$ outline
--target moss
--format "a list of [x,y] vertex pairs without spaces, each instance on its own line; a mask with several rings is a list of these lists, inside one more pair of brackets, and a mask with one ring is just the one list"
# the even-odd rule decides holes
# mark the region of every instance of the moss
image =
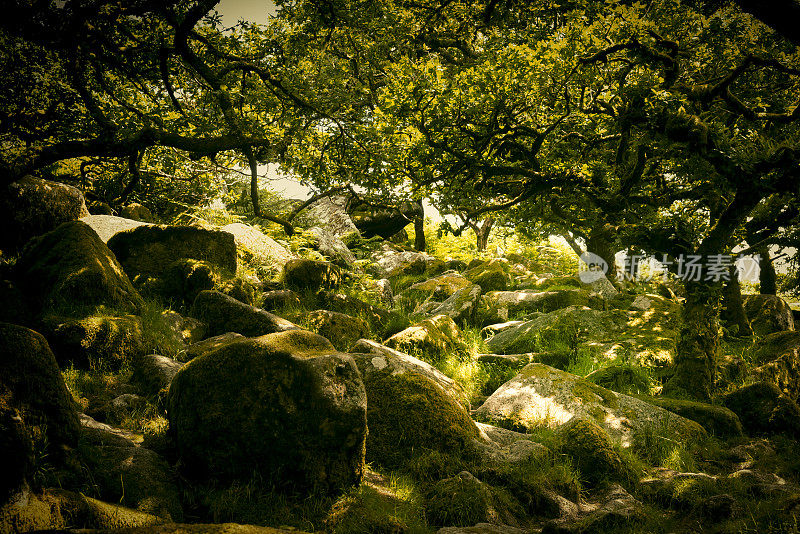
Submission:
[[338,267],[328,262],[305,259],[293,259],[285,264],[283,270],[283,281],[287,286],[300,289],[309,289],[315,291],[322,289],[334,289],[338,287],[342,280],[342,272]]
[[599,425],[584,419],[574,418],[560,428],[559,433],[561,442],[560,451],[570,457],[587,481],[596,484],[603,480],[620,481],[629,481],[630,475],[620,456],[615,449],[607,433]]
[[453,477],[441,481],[434,485],[428,493],[426,509],[431,521],[435,524],[441,526],[460,526],[464,527],[486,522],[497,523],[505,523],[510,513],[502,506],[511,504],[506,496],[475,478],[471,473],[465,471]]
[[341,313],[324,310],[317,310],[307,314],[308,325],[310,330],[328,339],[340,350],[345,351],[359,339],[369,337],[370,329],[368,323],[362,319]]
[[619,406],[619,402],[615,393],[609,390],[586,380],[575,380],[572,390],[573,394],[587,403],[592,403],[596,402],[596,397],[600,397],[602,405],[612,409],[617,409]]
[[608,365],[592,372],[586,376],[586,380],[590,382],[619,393],[629,394],[646,394],[650,392],[651,386],[650,378],[646,371],[642,368],[629,363],[620,363]]
[[464,272],[463,276],[472,282],[480,286],[483,292],[494,291],[503,291],[507,290],[511,283],[511,278],[507,271],[508,268],[506,263],[499,260],[491,260],[470,269]]
[[140,317],[131,315],[119,317],[106,315],[96,315],[81,319],[65,319],[57,317],[48,317],[44,319],[45,324],[51,325],[51,331],[48,336],[59,363],[63,365],[72,364],[82,368],[99,367],[118,369],[144,354],[144,336]]
[[724,438],[741,436],[743,432],[741,423],[737,415],[725,407],[712,405],[700,402],[664,397],[652,397],[644,395],[635,396],[640,399],[698,423],[713,435]]
[[400,351],[419,356],[423,359],[433,362],[437,362],[451,354],[456,353],[462,355],[466,355],[468,349],[462,338],[460,330],[451,318],[445,315],[439,315],[432,318],[427,319],[396,334],[386,340],[385,345]]
[[365,383],[367,395],[367,418],[370,431],[367,440],[367,461],[374,461],[391,468],[400,467],[407,463],[414,463],[414,458],[430,451],[456,455],[470,453],[471,440],[478,437],[478,430],[464,407],[449,396],[437,385],[430,380],[412,373],[392,374],[379,372]]

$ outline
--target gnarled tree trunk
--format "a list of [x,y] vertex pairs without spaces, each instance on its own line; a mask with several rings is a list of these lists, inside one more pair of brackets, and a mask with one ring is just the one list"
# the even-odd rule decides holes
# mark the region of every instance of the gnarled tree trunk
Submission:
[[758,250],[760,258],[759,263],[760,272],[759,277],[760,293],[768,295],[777,295],[777,275],[770,255],[767,247]]
[[743,306],[743,302],[738,275],[738,271],[734,265],[730,270],[730,278],[724,288],[722,306],[721,317],[728,329],[735,328],[737,336],[752,336],[753,332]]

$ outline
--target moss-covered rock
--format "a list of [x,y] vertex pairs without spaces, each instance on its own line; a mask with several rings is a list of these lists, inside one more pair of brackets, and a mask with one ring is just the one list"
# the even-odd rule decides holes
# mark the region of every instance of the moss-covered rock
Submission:
[[699,424],[630,396],[614,392],[579,377],[539,363],[532,363],[494,392],[475,413],[477,418],[501,426],[509,426],[523,430],[531,430],[544,427],[556,428],[575,418],[586,419],[596,422],[618,443],[627,446],[632,444],[637,434],[655,429],[691,442],[702,438],[707,434]]
[[498,259],[494,259],[471,268],[463,273],[468,280],[480,286],[484,293],[491,291],[505,291],[511,286],[512,280],[509,271],[508,263]]
[[237,268],[237,255],[235,241],[233,235],[227,232],[184,226],[147,225],[118,233],[108,240],[108,246],[114,253],[129,276],[142,275],[158,276],[178,258],[185,258],[207,262],[215,267],[234,274]]
[[542,312],[547,313],[574,305],[585,306],[589,304],[589,297],[587,292],[580,289],[537,292],[528,290],[520,291],[492,291],[485,294],[481,299],[478,311],[479,322],[483,325],[498,323],[533,312]]
[[585,376],[586,380],[619,393],[632,394],[649,394],[651,387],[650,379],[647,374],[646,370],[631,364],[613,364],[596,370]]
[[336,266],[329,262],[304,259],[294,259],[289,261],[284,265],[283,274],[283,281],[287,286],[299,289],[306,289],[314,291],[322,289],[335,289],[340,285],[342,278],[341,270]]
[[137,359],[134,363],[135,364],[133,377],[133,381],[139,386],[142,393],[146,395],[155,395],[161,390],[168,387],[174,377],[184,364],[167,357],[155,354],[150,354]]
[[[190,305],[201,291],[214,289],[220,283],[220,277],[211,263],[189,258],[181,258],[166,266],[162,274],[155,279],[144,276],[140,278],[150,281],[145,286],[151,292],[178,303]],[[138,277],[135,282],[141,283]],[[144,287],[140,287],[144,292]]]
[[50,446],[49,454],[55,454],[62,445],[73,446],[77,443],[79,428],[78,420],[72,398],[66,386],[55,359],[44,337],[29,329],[0,322],[0,395],[7,407],[18,411],[25,426],[31,431],[45,435]]
[[4,187],[0,197],[0,223],[3,229],[0,233],[0,249],[10,251],[19,249],[30,239],[53,230],[63,223],[76,220],[89,215],[82,192],[75,187],[34,177],[30,175]]
[[256,301],[258,290],[254,282],[241,278],[232,278],[221,283],[216,287],[219,291],[239,301],[249,305],[254,305]]
[[201,291],[196,298],[191,310],[190,315],[206,324],[208,329],[206,334],[213,336],[233,332],[252,337],[299,328],[295,324],[264,310],[250,306],[218,291]]
[[472,286],[472,283],[463,276],[454,272],[444,273],[424,281],[413,284],[408,288],[401,292],[397,297],[403,305],[413,308],[428,300],[439,301],[443,301],[457,291],[466,287]]
[[[308,534],[307,532],[298,530],[294,528],[277,528],[254,525],[247,525],[231,523],[225,523],[203,524],[199,523],[183,524],[169,523],[142,527],[126,528],[123,534]],[[99,529],[101,530],[86,530],[82,534],[121,534],[116,530]]]
[[304,330],[294,330],[234,342],[192,360],[173,379],[167,399],[170,431],[189,475],[249,479],[257,472],[271,483],[306,490],[337,492],[359,483],[364,467],[364,447],[366,435],[366,395],[359,371],[350,356],[338,353],[325,338]]
[[507,496],[503,495],[478,479],[468,471],[463,471],[455,476],[437,482],[428,492],[426,500],[426,509],[431,522],[439,526],[470,526],[480,523],[487,523],[516,524],[516,519],[509,508],[515,508]]
[[752,328],[755,333],[762,336],[777,332],[794,330],[794,321],[791,309],[787,303],[780,297],[773,295],[759,295],[747,295],[744,300],[744,307],[746,315],[750,319]]
[[344,350],[359,339],[368,337],[369,333],[369,324],[363,319],[342,313],[325,310],[316,310],[309,313],[307,317],[310,330],[330,340],[337,349]]
[[290,251],[255,227],[239,223],[231,223],[221,228],[222,231],[227,232],[233,235],[237,246],[237,251],[242,260],[255,267],[264,275],[277,275],[282,271],[284,264],[295,257]]
[[0,472],[0,504],[5,503],[12,494],[23,488],[34,467],[34,446],[32,436],[23,421],[22,416],[18,410],[9,404],[11,400],[11,392],[0,386],[0,454],[4,459],[4,467]]
[[477,428],[464,407],[435,381],[421,373],[406,370],[401,373],[399,367],[384,367],[372,365],[373,369],[367,369],[362,358],[361,363],[365,367],[364,380],[367,398],[367,416],[369,427],[369,435],[367,441],[367,460],[376,462],[387,467],[393,468],[413,463],[415,457],[431,452],[457,456],[466,455],[472,450],[472,441],[479,436]]
[[151,223],[155,222],[155,218],[149,209],[141,204],[137,203],[132,203],[123,207],[120,213],[122,217],[138,221]]
[[291,290],[274,290],[265,292],[261,295],[262,305],[261,303],[262,308],[271,311],[285,309],[300,309],[302,304],[298,294]]
[[113,254],[90,227],[78,221],[63,224],[54,230],[31,241],[25,248],[16,265],[22,288],[28,297],[33,308],[37,311],[45,309],[52,313],[62,310],[73,310],[77,307],[94,308],[101,305],[121,311],[137,312],[141,306],[141,298]]
[[676,414],[696,422],[712,434],[721,438],[726,438],[742,436],[743,430],[739,417],[731,410],[722,406],[712,405],[700,402],[664,397],[653,397],[641,395],[637,398],[670,411]]
[[724,399],[724,405],[738,415],[739,419],[746,430],[751,433],[764,434],[778,434],[782,433],[792,436],[800,436],[800,407],[793,401],[782,393],[773,383],[760,382],[746,386],[727,395]]
[[122,217],[118,217],[110,214],[94,214],[80,218],[80,221],[90,226],[99,236],[103,243],[107,243],[110,238],[120,232],[143,226],[149,224],[140,221]]
[[615,481],[624,481],[629,479],[630,475],[619,454],[614,448],[611,439],[604,429],[591,420],[578,417],[574,417],[560,428],[558,434],[561,453],[571,458],[585,479],[594,484],[604,480]]
[[227,333],[214,336],[192,344],[186,347],[181,356],[182,361],[187,362],[197,357],[227,345],[233,342],[241,340],[246,336],[233,332],[227,332]]
[[413,355],[418,355],[424,359],[432,361],[438,361],[447,356],[454,353],[465,353],[466,346],[461,336],[460,330],[451,318],[445,315],[438,315],[422,321],[416,325],[410,327],[388,338],[384,343],[388,347]]
[[399,330],[388,331],[400,324],[400,330],[408,325],[407,321],[403,322],[405,318],[395,311],[390,311],[382,307],[371,304],[360,299],[346,294],[327,291],[321,291],[317,296],[320,303],[326,309],[362,318],[368,322],[371,331],[387,336],[395,333]]
[[430,303],[434,304],[426,315],[432,316],[445,315],[449,317],[455,322],[461,324],[468,324],[473,322],[478,304],[481,294],[481,287],[475,284],[471,285],[458,290],[440,304]]
[[800,333],[795,331],[783,331],[767,335],[759,342],[758,347],[754,352],[753,357],[756,367],[750,370],[750,375],[758,380],[773,383],[786,395],[793,400],[797,401],[800,396]]
[[58,363],[63,366],[74,365],[81,368],[100,365],[110,369],[117,369],[144,354],[143,332],[141,319],[134,315],[120,316],[97,315],[79,319],[65,318],[54,316],[45,317],[43,322],[48,327],[47,336]]

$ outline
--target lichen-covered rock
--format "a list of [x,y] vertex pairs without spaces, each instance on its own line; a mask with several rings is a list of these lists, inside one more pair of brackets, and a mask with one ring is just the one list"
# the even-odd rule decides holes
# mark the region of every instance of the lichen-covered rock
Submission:
[[297,223],[304,227],[319,227],[337,238],[341,238],[353,234],[358,234],[358,229],[346,211],[347,201],[346,197],[337,196],[321,198],[310,205],[297,216]]
[[358,340],[369,335],[369,324],[363,319],[342,313],[325,310],[316,310],[308,313],[307,318],[310,329],[316,333],[330,340],[337,349],[345,349]]
[[170,431],[189,475],[249,479],[257,472],[269,483],[301,489],[337,492],[359,483],[363,474],[366,431],[366,395],[359,371],[350,356],[338,353],[326,339],[307,331],[294,330],[234,342],[192,360],[173,378],[167,400]]
[[242,302],[249,305],[254,305],[257,299],[257,289],[255,283],[249,279],[237,278],[232,278],[218,284],[217,289],[221,292]]
[[79,435],[79,424],[72,398],[66,386],[53,354],[43,336],[29,329],[5,323],[0,323],[0,402],[8,409],[17,411],[28,430],[45,434],[50,447],[49,454],[55,454],[62,445],[75,446]]
[[47,338],[59,364],[65,366],[72,364],[81,368],[88,368],[92,365],[102,365],[112,369],[117,369],[145,353],[141,318],[135,315],[117,316],[98,315],[79,319],[65,318],[50,316],[44,318],[44,324],[48,326]]
[[367,372],[363,375],[367,398],[367,416],[369,427],[369,435],[367,441],[367,460],[376,462],[390,468],[398,467],[414,461],[415,457],[431,452],[453,455],[463,455],[474,449],[473,440],[479,436],[476,426],[463,406],[440,386],[436,381],[421,373],[404,369],[399,366],[375,366],[370,359],[371,370],[365,364],[365,360],[359,359]]
[[603,480],[618,481],[624,481],[630,476],[618,452],[614,449],[612,441],[606,431],[593,421],[579,417],[574,417],[559,428],[558,433],[560,449],[561,453],[571,458],[583,477],[591,483],[595,484]]
[[356,260],[354,255],[339,237],[322,228],[315,226],[306,231],[311,238],[314,248],[329,259],[335,264],[347,268],[352,267]]
[[470,402],[468,397],[462,386],[428,363],[373,341],[365,339],[360,339],[348,350],[353,356],[363,376],[367,377],[374,372],[390,372],[394,374],[409,372],[421,374],[438,385],[453,399],[469,410]]
[[373,263],[372,267],[377,271],[376,274],[383,278],[391,278],[403,275],[420,275],[425,273],[428,262],[432,257],[424,253],[408,251],[402,251],[389,247],[385,247],[372,255]]
[[208,262],[215,267],[232,274],[236,272],[237,264],[236,244],[233,235],[228,232],[185,226],[146,225],[118,233],[108,240],[108,246],[114,253],[128,275],[149,275],[158,276],[178,258],[184,258]]
[[154,395],[164,388],[168,387],[174,377],[184,364],[171,358],[155,354],[150,354],[137,359],[135,365],[133,379],[140,387],[143,393],[149,395]]
[[294,259],[289,261],[284,265],[283,278],[284,283],[288,286],[300,289],[308,289],[313,291],[317,291],[321,289],[336,289],[341,282],[342,276],[341,270],[336,266],[329,262],[304,259]]
[[529,435],[483,423],[476,422],[481,437],[475,442],[483,466],[495,469],[512,471],[538,459],[542,459],[552,453],[547,447],[531,440]]
[[264,310],[243,303],[218,291],[201,291],[195,300],[191,310],[190,315],[206,324],[208,335],[215,336],[230,332],[235,332],[250,337],[259,336],[298,328],[295,324]]
[[385,346],[413,355],[419,355],[432,361],[437,361],[453,354],[463,354],[466,350],[466,346],[461,336],[460,330],[453,320],[445,315],[438,315],[422,321],[416,325],[410,327],[392,336],[384,342]]
[[499,523],[516,523],[514,515],[509,509],[508,499],[500,496],[488,485],[479,480],[468,471],[464,471],[455,476],[439,481],[428,491],[426,511],[432,523],[444,526],[458,526],[465,527],[484,522]]
[[498,259],[494,259],[480,264],[468,270],[463,273],[466,278],[472,282],[480,286],[484,293],[491,291],[506,291],[512,283],[511,277],[508,271],[509,267],[507,263]]
[[33,237],[44,234],[55,229],[62,223],[76,220],[89,215],[82,192],[75,187],[34,177],[29,175],[5,187],[0,197],[0,220],[3,230],[0,234],[0,249],[17,250]]
[[477,285],[471,285],[458,290],[440,304],[436,304],[427,315],[434,316],[441,315],[445,315],[451,318],[454,322],[462,324],[472,322],[476,312],[481,294],[481,288]]
[[795,330],[794,321],[791,309],[787,303],[780,297],[773,295],[760,295],[749,295],[744,298],[744,305],[745,313],[751,322],[751,326],[755,334],[762,336],[778,332]]
[[474,285],[460,274],[453,272],[447,272],[414,284],[400,293],[397,298],[406,305],[413,308],[419,304],[428,300],[439,301],[443,301],[459,290]]
[[242,335],[234,332],[227,332],[227,333],[214,336],[192,344],[187,347],[183,352],[181,360],[187,362],[197,357],[227,345],[231,343],[246,338]]
[[695,421],[712,434],[721,438],[737,437],[743,435],[743,428],[738,416],[731,410],[722,406],[712,405],[700,402],[662,397],[639,396],[640,399],[670,411],[688,419]]
[[478,314],[481,324],[486,325],[503,322],[533,312],[542,312],[547,313],[574,305],[585,306],[589,304],[588,293],[578,289],[537,292],[529,290],[517,291],[492,291],[484,295],[481,299]]
[[63,309],[72,310],[77,307],[94,308],[101,305],[121,311],[138,311],[142,303],[141,298],[133,286],[114,255],[90,227],[78,220],[63,224],[54,230],[31,241],[25,248],[16,265],[22,288],[37,312],[46,309],[53,314]]
[[221,228],[222,231],[232,234],[239,251],[248,262],[261,265],[266,271],[270,271],[276,274],[280,273],[286,263],[295,257],[292,253],[273,239],[267,236],[255,227],[239,223],[231,223]]
[[800,436],[800,408],[793,400],[782,394],[778,387],[771,383],[759,382],[741,388],[727,395],[724,399],[725,406],[737,414],[744,428],[750,433],[767,434],[778,434],[783,433],[793,436]]
[[475,413],[476,417],[487,422],[528,430],[542,426],[556,428],[575,418],[589,419],[600,425],[617,442],[625,446],[631,445],[640,433],[656,430],[691,441],[705,436],[705,430],[697,423],[633,397],[608,390],[579,377],[539,363],[532,363],[523,368],[519,374],[495,391]]
[[81,218],[80,221],[85,223],[93,229],[104,243],[107,243],[109,239],[118,233],[149,224],[138,220],[110,215],[101,214],[99,215],[89,215]]
[[180,521],[183,517],[180,501],[180,497],[171,468],[164,459],[154,452],[143,447],[89,446],[82,449],[82,458],[92,474],[92,481],[99,491],[101,499],[120,504],[136,510],[157,516],[169,521]]
[[138,203],[132,203],[123,207],[120,212],[120,215],[125,218],[150,223],[155,222],[155,219],[151,211],[146,207]]

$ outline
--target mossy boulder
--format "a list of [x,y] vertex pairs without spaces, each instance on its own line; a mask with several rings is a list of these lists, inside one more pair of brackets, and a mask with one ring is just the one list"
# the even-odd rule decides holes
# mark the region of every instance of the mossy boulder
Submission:
[[424,281],[413,284],[408,288],[403,291],[396,297],[405,305],[412,308],[428,300],[439,301],[443,301],[459,290],[474,285],[460,274],[453,272],[447,272]]
[[[359,236],[359,231],[346,211],[346,207],[348,203],[348,198],[339,196],[321,198],[308,206],[300,212],[296,220],[299,225],[305,228],[315,227],[319,227],[337,238],[342,238],[348,236]],[[302,204],[302,200],[297,202]]]
[[156,395],[163,389],[168,387],[174,377],[184,364],[171,358],[155,354],[150,354],[137,359],[134,363],[134,368],[133,381],[139,386],[142,393],[146,395]]
[[618,452],[614,449],[612,441],[607,432],[596,423],[591,420],[578,417],[574,417],[558,429],[559,449],[561,453],[571,458],[583,477],[593,485],[603,480],[616,481],[624,481],[629,479],[631,474],[628,470]]
[[80,221],[90,226],[98,235],[103,243],[107,243],[109,239],[118,233],[149,224],[144,222],[123,217],[119,217],[109,214],[93,214],[81,218]]
[[11,395],[4,387],[0,387],[0,454],[4,459],[4,469],[0,470],[0,505],[6,502],[10,496],[24,487],[34,468],[34,444],[31,434],[23,421],[21,412],[9,404]]
[[743,435],[743,428],[738,416],[731,410],[722,406],[708,404],[694,401],[664,397],[654,397],[639,395],[638,398],[696,422],[712,434],[721,438],[739,437]]
[[517,522],[510,508],[518,512],[519,506],[514,506],[508,497],[478,479],[468,471],[463,471],[455,476],[437,482],[426,494],[426,511],[431,522],[438,526],[454,526],[465,527],[474,525],[478,523],[513,524]]
[[217,290],[242,302],[249,305],[254,305],[257,299],[258,289],[254,281],[241,278],[233,278],[224,281],[217,285]]
[[306,259],[294,259],[289,261],[284,265],[283,272],[283,280],[286,285],[293,288],[317,291],[324,289],[336,289],[340,285],[342,278],[342,273],[340,268],[329,262]]
[[785,434],[796,437],[800,435],[800,407],[791,399],[783,394],[774,383],[760,382],[740,388],[724,397],[724,405],[738,415],[743,426],[749,433],[764,434]]
[[149,208],[146,207],[138,203],[132,203],[123,207],[120,213],[122,217],[138,221],[151,223],[155,222],[155,218]]
[[369,324],[370,330],[385,335],[395,334],[397,330],[387,332],[398,325],[400,330],[409,324],[397,311],[390,311],[382,307],[371,304],[350,295],[328,291],[321,291],[317,296],[320,303],[326,309],[362,318]]
[[316,226],[309,229],[304,233],[308,236],[313,249],[319,252],[333,263],[344,268],[351,268],[357,259],[341,239],[327,230]]
[[247,263],[258,267],[260,271],[266,274],[278,275],[288,261],[296,257],[290,251],[273,239],[267,236],[255,227],[240,223],[231,223],[221,228],[222,231],[233,234],[240,257]]
[[751,376],[761,381],[773,383],[787,396],[796,401],[800,395],[800,332],[792,331],[783,331],[770,334],[761,339],[753,355],[753,359],[756,365],[750,372]]
[[424,320],[419,323],[393,335],[384,342],[386,346],[411,355],[418,355],[423,359],[438,361],[452,354],[465,354],[466,346],[461,336],[461,331],[452,319],[445,315],[439,315]]
[[403,276],[424,275],[427,269],[428,261],[432,257],[424,253],[400,250],[387,244],[381,250],[376,252],[372,255],[373,263],[371,266],[377,278],[394,278]]
[[234,342],[244,339],[245,336],[234,332],[227,332],[227,333],[214,336],[192,344],[186,347],[181,356],[182,361],[187,362],[208,352],[210,352]]
[[596,370],[585,376],[586,380],[619,393],[632,394],[650,394],[651,383],[646,370],[633,364],[621,363],[609,365]]
[[753,332],[761,336],[777,332],[794,330],[794,321],[791,309],[787,303],[780,297],[773,295],[760,295],[749,295],[744,298],[744,307],[746,315],[750,319]]
[[227,232],[186,226],[145,225],[115,234],[108,242],[108,246],[113,252],[129,276],[142,275],[159,276],[178,258],[184,258],[207,262],[217,268],[230,273],[235,273],[237,268],[237,256],[236,245],[233,235]]
[[245,336],[252,337],[299,328],[289,321],[264,310],[243,303],[223,293],[216,291],[201,291],[195,300],[189,315],[207,324],[207,335],[214,336],[230,332],[238,333]]
[[533,312],[542,312],[547,313],[571,306],[585,306],[589,304],[588,292],[578,289],[573,290],[537,291],[526,290],[520,291],[492,291],[485,294],[481,299],[478,311],[478,317],[481,324],[486,325],[503,322]]
[[371,370],[364,366],[364,359],[359,359],[366,370],[364,377],[367,399],[367,418],[369,426],[369,435],[367,441],[367,460],[376,462],[386,467],[394,468],[413,463],[415,457],[432,452],[455,456],[468,455],[472,449],[472,441],[479,436],[476,426],[463,406],[449,394],[435,381],[421,373],[406,370],[400,373],[398,367],[382,367],[373,365],[370,359]]
[[79,433],[79,425],[74,403],[65,383],[50,347],[42,335],[27,328],[0,322],[0,398],[6,409],[16,410],[28,431],[43,434],[49,444],[49,453],[55,456],[62,446],[72,447],[76,445]]
[[359,339],[368,337],[370,329],[368,323],[363,319],[342,313],[325,310],[316,310],[308,313],[307,318],[310,330],[328,339],[339,349],[344,350]]
[[143,355],[145,350],[141,318],[134,315],[117,316],[97,315],[81,319],[65,318],[54,316],[45,317],[43,321],[47,328],[47,338],[59,364],[63,366],[75,365],[77,367],[86,369],[94,365],[100,365],[110,369],[117,369]]
[[478,303],[481,295],[481,287],[475,284],[471,285],[458,290],[440,304],[433,302],[430,310],[426,315],[434,316],[445,315],[449,317],[455,322],[461,324],[467,324],[472,323],[478,307]]
[[16,264],[16,270],[24,293],[29,297],[31,306],[37,311],[46,310],[53,313],[63,310],[73,311],[76,307],[94,308],[103,305],[116,310],[135,312],[141,308],[142,300],[114,255],[90,227],[79,221],[63,224],[54,230],[29,242]]
[[0,249],[8,251],[18,250],[30,239],[53,230],[63,223],[76,220],[89,215],[83,194],[79,189],[68,185],[38,178],[28,175],[17,181],[5,186],[0,194],[0,223],[3,229],[0,233]]
[[357,367],[350,356],[337,352],[327,339],[307,331],[292,330],[234,342],[195,358],[176,375],[170,386],[167,401],[170,430],[188,475],[192,477],[212,477],[250,480],[254,473],[260,474],[268,483],[305,491],[340,492],[359,483],[363,472],[366,432],[366,392]]
[[211,263],[204,261],[187,258],[182,258],[173,262],[165,268],[163,273],[157,278],[153,279],[148,288],[155,293],[167,299],[172,300],[182,305],[186,304],[190,305],[201,291],[214,289],[220,283],[220,277]]
[[301,301],[298,294],[291,290],[274,290],[265,292],[261,294],[262,308],[271,311],[286,309],[299,309],[302,305]]
[[480,264],[464,272],[463,275],[470,281],[480,286],[484,293],[491,291],[505,291],[512,285],[512,279],[509,273],[510,268],[507,262],[498,259],[494,259]]
[[606,389],[575,375],[538,363],[531,363],[493,393],[475,413],[476,418],[490,423],[526,431],[543,427],[557,428],[574,418],[579,418],[594,421],[606,431],[615,442],[628,446],[632,444],[637,434],[656,429],[660,432],[667,432],[678,439],[692,441],[704,438],[706,431],[696,423],[636,398]]

